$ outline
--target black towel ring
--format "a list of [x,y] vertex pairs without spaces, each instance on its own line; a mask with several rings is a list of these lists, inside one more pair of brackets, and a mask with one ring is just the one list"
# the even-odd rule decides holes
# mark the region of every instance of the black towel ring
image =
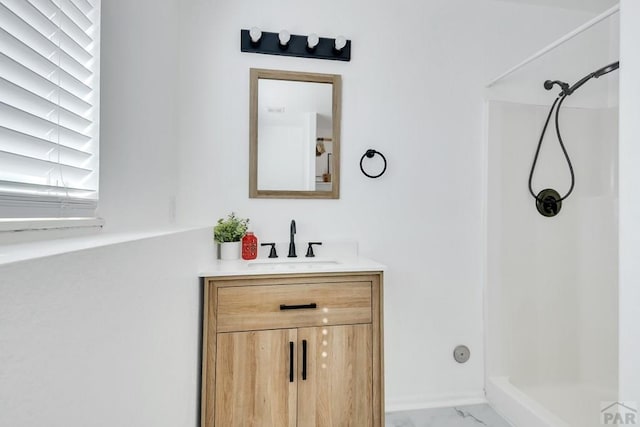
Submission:
[[[370,178],[378,178],[384,174],[387,168],[387,161],[384,155],[377,151],[372,149],[368,149],[365,153],[360,160],[360,169],[364,175]],[[364,169],[363,164],[365,157],[369,158],[373,158],[376,154],[380,155],[384,162],[384,166],[382,170],[379,174],[375,175],[371,175],[367,173]]]

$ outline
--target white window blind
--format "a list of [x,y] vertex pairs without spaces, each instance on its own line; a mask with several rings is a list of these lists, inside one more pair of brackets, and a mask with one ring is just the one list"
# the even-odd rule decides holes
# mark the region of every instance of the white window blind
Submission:
[[98,199],[99,95],[99,44],[100,0],[0,0],[0,218],[94,217]]

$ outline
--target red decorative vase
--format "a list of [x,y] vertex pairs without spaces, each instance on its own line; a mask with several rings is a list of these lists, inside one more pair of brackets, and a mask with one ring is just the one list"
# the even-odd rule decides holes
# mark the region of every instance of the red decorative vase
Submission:
[[257,258],[258,246],[257,242],[257,238],[253,232],[247,232],[242,239],[242,260],[252,260]]

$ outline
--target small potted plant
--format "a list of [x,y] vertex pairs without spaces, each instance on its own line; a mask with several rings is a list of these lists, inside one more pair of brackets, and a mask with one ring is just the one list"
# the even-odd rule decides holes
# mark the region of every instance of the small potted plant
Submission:
[[249,219],[238,218],[233,211],[226,219],[219,219],[217,223],[214,227],[214,241],[220,244],[220,259],[225,260],[232,260],[239,259],[240,255],[241,241],[246,232],[248,227]]

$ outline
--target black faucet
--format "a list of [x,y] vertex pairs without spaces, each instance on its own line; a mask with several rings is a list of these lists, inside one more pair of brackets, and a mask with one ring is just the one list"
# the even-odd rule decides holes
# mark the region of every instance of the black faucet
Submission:
[[294,235],[296,234],[296,225],[295,220],[292,220],[290,226],[290,237],[289,250],[288,257],[297,257],[294,239]]
[[261,243],[261,246],[271,246],[269,256],[267,257],[272,258],[278,258],[278,256],[276,250],[276,243]]
[[313,249],[313,245],[322,245],[322,242],[308,242],[308,247],[306,255],[306,257],[315,257],[315,255]]

